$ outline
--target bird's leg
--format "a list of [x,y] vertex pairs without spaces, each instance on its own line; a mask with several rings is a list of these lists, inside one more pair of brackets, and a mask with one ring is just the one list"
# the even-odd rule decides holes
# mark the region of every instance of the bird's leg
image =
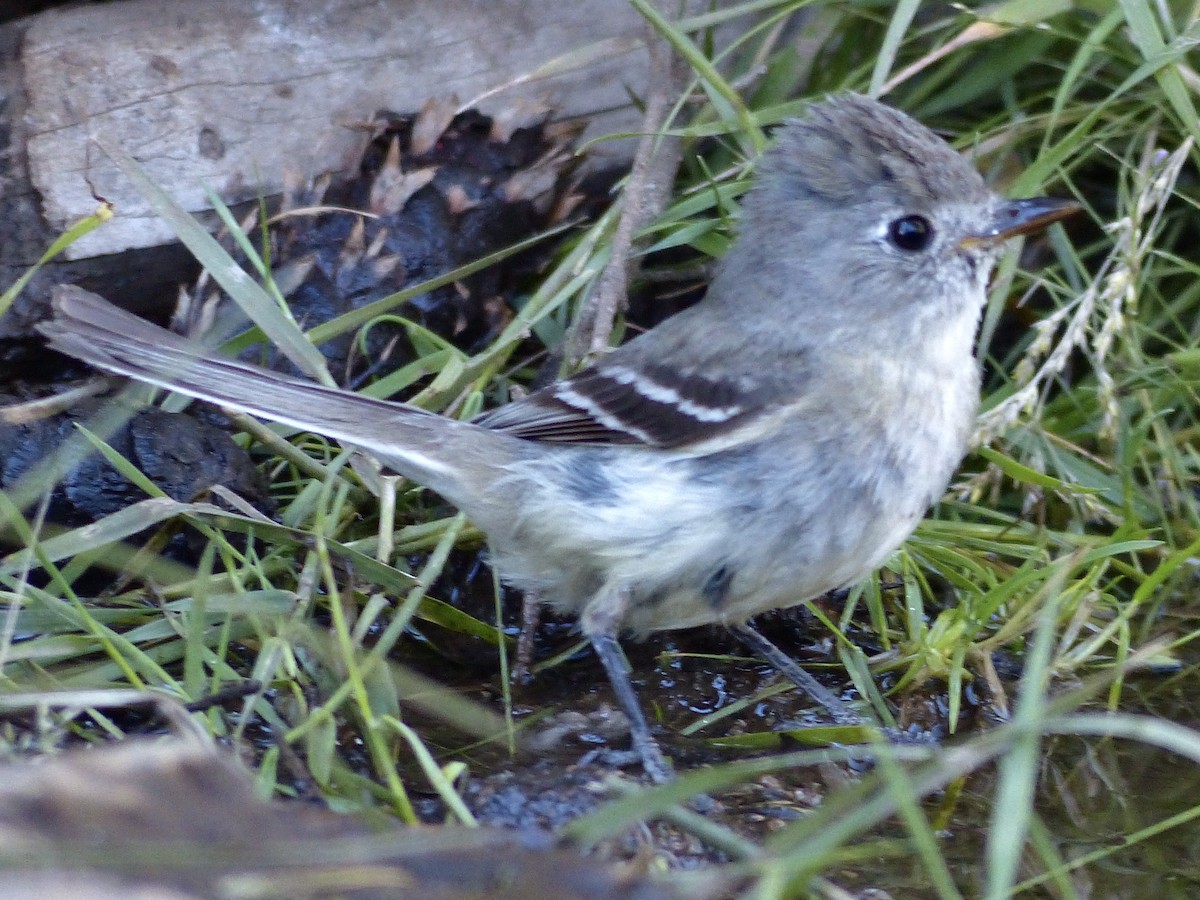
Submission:
[[826,709],[838,725],[863,725],[864,719],[774,644],[748,624],[728,626],[729,630],[757,654],[783,674],[799,688]]
[[654,782],[662,784],[673,780],[674,775],[657,742],[651,733],[641,709],[629,678],[625,659],[616,638],[610,634],[597,634],[589,637],[594,649],[605,669],[617,700],[629,721],[632,741],[634,749],[642,759],[644,769]]
[[674,773],[651,732],[630,681],[626,661],[617,639],[621,619],[630,599],[628,589],[621,587],[606,587],[588,605],[581,619],[581,624],[605,670],[619,705],[629,720],[633,748],[641,758],[644,770],[656,784],[666,783],[674,779]]

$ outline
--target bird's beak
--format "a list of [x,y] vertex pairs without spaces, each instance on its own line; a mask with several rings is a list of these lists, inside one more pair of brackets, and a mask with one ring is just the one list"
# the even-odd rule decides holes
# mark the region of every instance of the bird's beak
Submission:
[[960,242],[960,246],[967,249],[976,247],[996,245],[1014,237],[1038,231],[1083,209],[1082,205],[1074,200],[1040,197],[1004,201],[996,209],[988,226],[979,233],[967,236]]

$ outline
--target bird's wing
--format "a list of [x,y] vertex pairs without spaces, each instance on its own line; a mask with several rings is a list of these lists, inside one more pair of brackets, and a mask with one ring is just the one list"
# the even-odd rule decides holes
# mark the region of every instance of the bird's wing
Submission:
[[766,414],[774,405],[778,387],[766,378],[745,374],[719,377],[698,370],[649,364],[630,365],[613,358],[525,398],[482,415],[474,421],[479,425],[524,439],[548,442],[639,445],[665,449],[685,448],[718,439]]

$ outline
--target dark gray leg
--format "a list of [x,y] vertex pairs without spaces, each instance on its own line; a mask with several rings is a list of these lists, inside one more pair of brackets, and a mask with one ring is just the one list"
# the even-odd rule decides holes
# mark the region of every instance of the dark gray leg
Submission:
[[629,720],[633,747],[641,758],[644,769],[655,783],[665,783],[674,780],[674,774],[650,730],[630,681],[624,657],[616,638],[612,633],[590,634],[590,640],[595,651],[605,669],[619,705]]
[[730,631],[756,653],[827,710],[838,725],[861,725],[865,721],[844,702],[821,684],[790,657],[748,624],[728,626]]

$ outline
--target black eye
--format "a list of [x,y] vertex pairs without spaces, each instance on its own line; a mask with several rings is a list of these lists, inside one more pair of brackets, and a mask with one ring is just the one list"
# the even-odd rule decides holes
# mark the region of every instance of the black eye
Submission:
[[889,240],[898,248],[905,251],[916,252],[926,249],[931,242],[934,234],[934,229],[927,219],[918,215],[910,215],[897,219],[890,223],[888,231]]

